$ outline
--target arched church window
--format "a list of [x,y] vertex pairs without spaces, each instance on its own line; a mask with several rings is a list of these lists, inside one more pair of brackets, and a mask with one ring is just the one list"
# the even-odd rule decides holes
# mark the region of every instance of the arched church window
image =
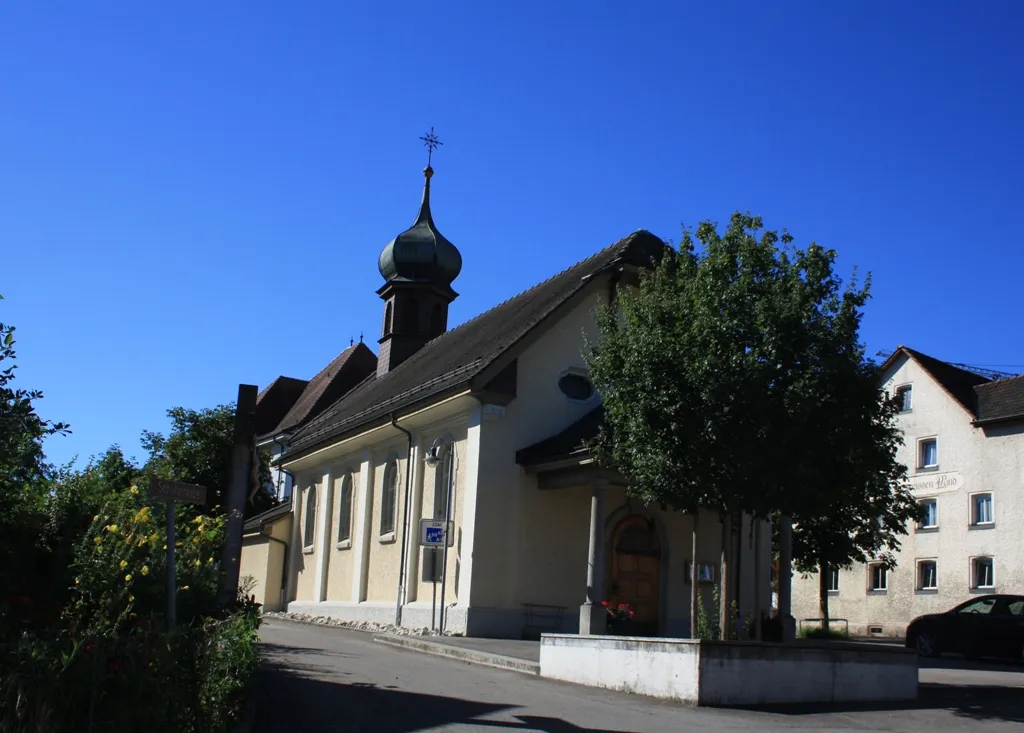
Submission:
[[340,543],[351,540],[352,505],[353,503],[353,485],[351,473],[346,473],[342,479],[339,494],[339,504],[338,523],[337,542]]
[[384,317],[383,336],[388,336],[391,332],[392,328],[393,308],[392,302],[388,301],[386,304]]
[[435,473],[434,482],[434,496],[433,519],[444,520],[448,501],[449,488],[454,485],[453,461],[454,455],[454,449],[449,439],[449,447],[445,450],[443,459],[434,469]]
[[398,464],[396,458],[390,458],[384,470],[381,499],[382,497],[380,527],[380,534],[384,535],[395,532],[397,505]]
[[307,490],[306,495],[306,502],[303,525],[303,543],[304,549],[311,550],[314,544],[315,536],[316,506],[317,498],[317,489],[315,484],[311,484]]

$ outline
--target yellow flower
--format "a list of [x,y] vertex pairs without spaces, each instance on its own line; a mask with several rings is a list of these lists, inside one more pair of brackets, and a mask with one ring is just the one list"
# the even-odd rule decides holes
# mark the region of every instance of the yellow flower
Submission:
[[141,569],[140,571],[143,576],[147,576],[149,573],[149,567],[144,565]]
[[198,545],[200,542],[200,541],[199,537],[193,537],[192,541],[194,545]]
[[131,582],[133,576],[129,573],[130,574],[125,575],[125,582]]
[[121,569],[125,569],[126,568],[128,564],[126,560],[122,560],[120,563],[120,567]]
[[197,524],[201,524],[202,522],[203,517],[201,516],[197,516],[193,521],[193,523]]
[[159,536],[158,532],[154,532],[148,537],[149,541],[153,541],[154,543],[157,539],[158,541]]
[[166,544],[162,546],[163,551],[164,550],[167,550],[167,546]]
[[130,488],[131,493],[135,495],[139,495],[139,490],[136,485],[132,485]]
[[102,538],[100,536],[96,536],[95,538],[94,536],[94,544],[98,545],[102,542]]
[[199,567],[201,564],[200,560],[197,559],[194,564],[195,564],[196,567]]
[[128,597],[129,602],[134,602],[135,598],[133,594],[129,594]]
[[109,532],[113,534],[113,533],[117,533],[118,529],[118,527],[116,524],[106,525],[105,529]]
[[208,557],[207,563],[210,564],[213,562],[214,558],[211,556],[212,557]]
[[187,585],[180,587],[180,590],[184,591],[188,591],[189,590],[189,586]]
[[99,517],[99,515],[94,515],[93,520],[91,521],[95,522],[98,521]]
[[144,506],[139,510],[135,516],[135,521],[138,522],[144,521],[148,519],[151,511],[151,508],[148,506]]

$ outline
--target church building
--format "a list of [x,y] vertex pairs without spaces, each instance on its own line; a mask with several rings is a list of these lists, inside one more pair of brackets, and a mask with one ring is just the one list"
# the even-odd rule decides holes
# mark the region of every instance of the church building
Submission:
[[463,257],[433,222],[430,199],[432,168],[427,165],[421,206],[414,224],[383,247],[377,263],[383,282],[377,293],[383,303],[378,353],[359,343],[349,347],[311,381],[280,377],[260,394],[261,443],[271,449],[277,463],[275,478],[283,503],[246,523],[241,574],[255,577],[254,592],[266,608],[470,635],[519,638],[544,631],[605,634],[608,615],[601,602],[628,603],[635,613],[633,631],[639,635],[687,637],[690,625],[690,567],[695,562],[706,610],[712,614],[723,541],[731,544],[730,582],[742,619],[752,616],[756,592],[764,609],[769,606],[770,531],[746,517],[726,536],[716,513],[701,517],[696,556],[691,552],[691,516],[646,506],[629,496],[623,477],[596,464],[588,446],[602,424],[601,400],[587,374],[583,336],[597,337],[595,307],[613,302],[619,289],[634,287],[638,272],[662,254],[667,244],[642,229],[451,330],[448,315]]

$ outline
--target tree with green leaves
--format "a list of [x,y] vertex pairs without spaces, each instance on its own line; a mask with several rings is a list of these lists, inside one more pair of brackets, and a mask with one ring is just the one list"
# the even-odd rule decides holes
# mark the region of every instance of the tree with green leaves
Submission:
[[[167,413],[171,420],[171,430],[168,435],[144,430],[141,443],[150,455],[141,470],[144,477],[155,476],[205,486],[208,490],[208,504],[205,511],[212,514],[224,511],[230,477],[233,443],[235,408],[233,403],[200,410],[194,410],[181,407],[171,408]],[[259,464],[256,468],[257,484],[247,497],[246,516],[251,516],[272,507],[276,499],[265,489],[271,479],[265,455],[259,455]]]
[[46,565],[46,554],[39,543],[45,524],[45,509],[54,469],[44,460],[43,443],[48,436],[70,432],[67,424],[46,421],[36,413],[36,404],[43,396],[41,391],[21,389],[15,386],[15,327],[0,322],[0,568],[0,606],[11,594],[23,594]]
[[[600,338],[588,348],[587,359],[605,408],[606,424],[596,447],[600,460],[625,475],[632,493],[645,502],[692,514],[696,519],[699,507],[719,513],[725,531],[729,518],[744,513],[767,519],[777,512],[808,522],[837,500],[852,501],[832,484],[834,471],[823,468],[820,452],[847,435],[842,452],[826,458],[848,469],[866,454],[894,456],[893,435],[863,428],[877,411],[879,392],[862,402],[833,397],[848,377],[865,369],[864,351],[857,339],[862,308],[868,297],[868,286],[844,285],[834,273],[835,252],[813,244],[803,249],[793,248],[790,235],[763,229],[760,217],[736,213],[723,233],[713,222],[702,222],[695,231],[685,230],[679,250],[670,249],[649,271],[641,272],[637,289],[621,289],[615,304],[599,313]],[[899,492],[894,469],[878,481],[877,489]],[[722,583],[723,610],[730,607],[728,583]],[[727,557],[723,551],[721,578],[728,578]],[[697,608],[697,587],[692,584],[692,610]],[[848,493],[868,492],[867,486],[851,486]],[[882,522],[896,526],[898,516]]]

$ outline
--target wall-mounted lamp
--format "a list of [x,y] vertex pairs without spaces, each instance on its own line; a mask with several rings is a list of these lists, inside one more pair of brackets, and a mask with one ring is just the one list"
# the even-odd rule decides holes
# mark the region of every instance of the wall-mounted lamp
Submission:
[[439,465],[444,458],[444,454],[448,446],[445,440],[439,437],[432,444],[430,448],[427,452],[424,459],[427,466],[433,468]]

